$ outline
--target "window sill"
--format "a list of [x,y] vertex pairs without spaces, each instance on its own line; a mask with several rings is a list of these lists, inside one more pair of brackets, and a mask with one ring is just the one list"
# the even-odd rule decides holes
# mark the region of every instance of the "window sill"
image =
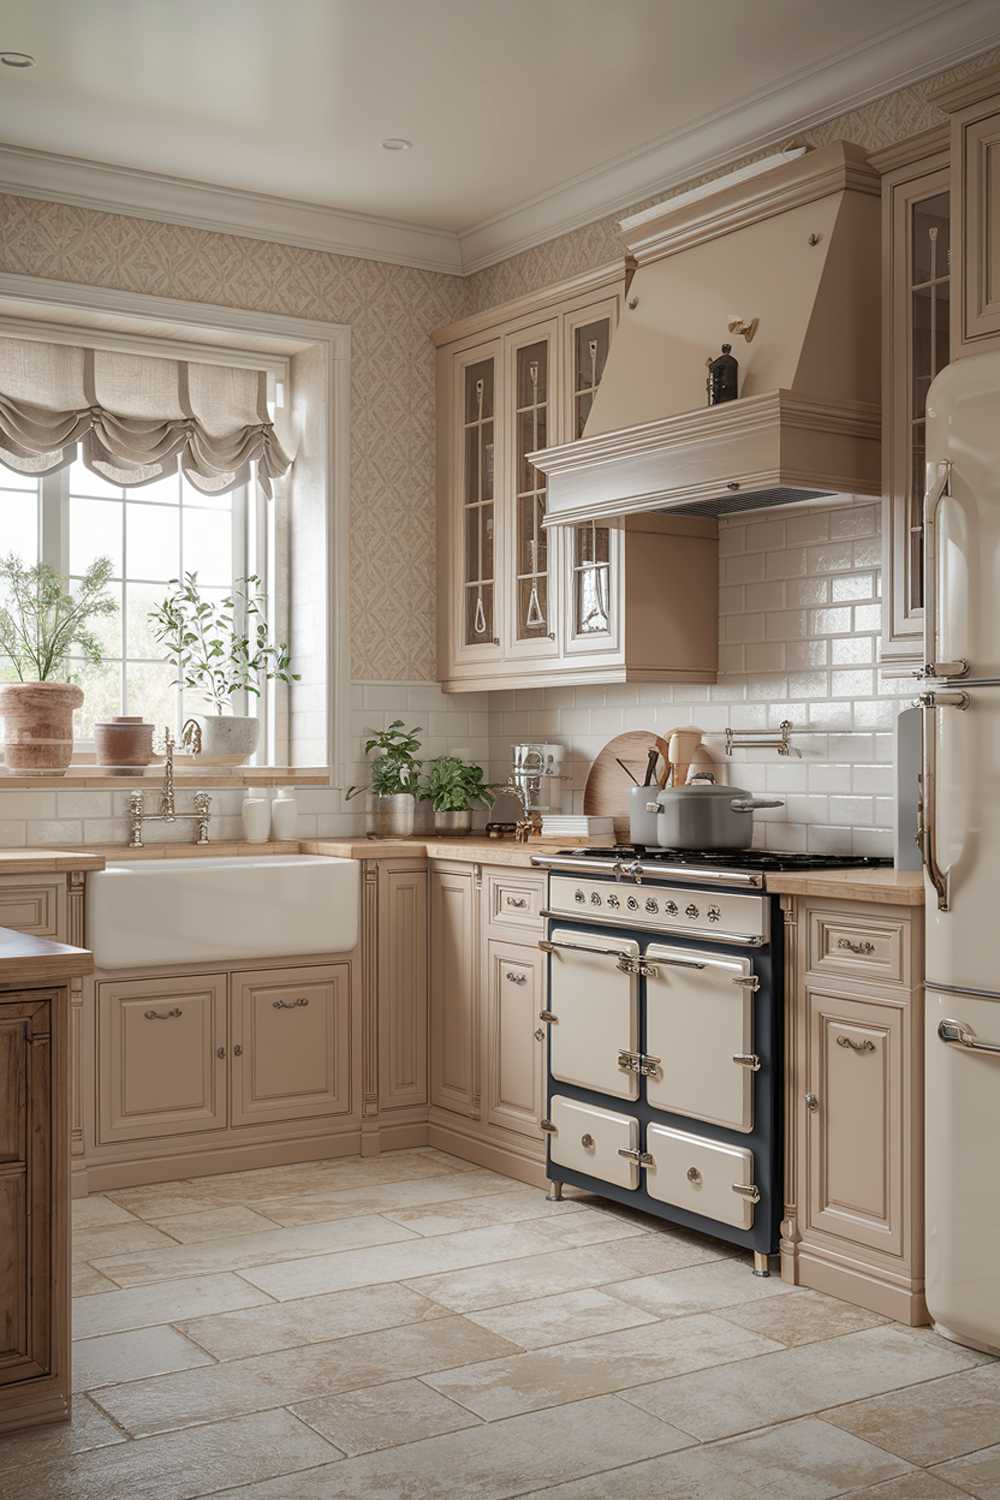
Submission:
[[[176,785],[191,790],[275,786],[330,786],[331,770],[327,767],[252,766],[240,767],[219,766],[199,768],[189,764],[175,764]],[[33,775],[25,775],[0,769],[0,790],[90,790],[111,789],[126,791],[161,787],[163,776],[163,765],[152,765],[137,775],[114,774],[104,768],[81,764],[71,766],[65,773],[49,772]]]

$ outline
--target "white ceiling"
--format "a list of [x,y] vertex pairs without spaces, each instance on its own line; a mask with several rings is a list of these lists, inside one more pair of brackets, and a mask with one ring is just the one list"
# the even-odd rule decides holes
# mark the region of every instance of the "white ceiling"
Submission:
[[[0,48],[33,53],[39,65],[22,73],[0,67],[0,141],[22,147],[376,217],[453,236],[473,233],[552,194],[613,165],[630,182],[649,153],[721,118],[737,121],[749,105],[818,85],[837,63],[874,92],[871,62],[877,54],[883,92],[899,46],[928,23],[983,10],[980,0],[667,0],[209,0],[5,0],[0,12]],[[379,148],[383,136],[409,137],[413,150],[393,154]]]

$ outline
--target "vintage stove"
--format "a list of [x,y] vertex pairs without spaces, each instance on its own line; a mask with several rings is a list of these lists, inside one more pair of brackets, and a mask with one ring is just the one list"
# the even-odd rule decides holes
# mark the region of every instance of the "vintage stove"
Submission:
[[555,1197],[566,1182],[750,1249],[756,1274],[767,1275],[767,1257],[776,1252],[782,1208],[781,1123],[783,948],[780,902],[766,890],[768,871],[879,866],[889,861],[752,851],[698,852],[617,847],[535,855],[532,863],[550,871],[546,915],[547,1003],[539,1018],[547,1025],[547,1174]]

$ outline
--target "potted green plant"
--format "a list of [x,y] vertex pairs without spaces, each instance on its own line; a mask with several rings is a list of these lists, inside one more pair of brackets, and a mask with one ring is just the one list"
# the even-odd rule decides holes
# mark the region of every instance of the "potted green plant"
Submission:
[[[212,705],[213,712],[193,715],[201,731],[200,759],[204,762],[233,765],[245,763],[256,750],[260,722],[256,717],[232,713],[233,695],[243,692],[259,698],[263,683],[273,679],[287,684],[300,679],[292,672],[288,644],[272,642],[258,575],[237,579],[232,591],[219,602],[203,598],[195,572],[187,572],[182,579],[171,580],[168,594],[148,615],[155,639],[164,647],[165,658],[177,671],[176,684],[198,693]],[[244,629],[237,621],[245,619]]]
[[8,658],[17,681],[0,683],[0,712],[5,722],[6,768],[23,775],[64,774],[72,759],[74,711],[83,703],[84,693],[67,671],[71,655],[93,665],[101,665],[102,650],[92,624],[117,612],[117,602],[105,592],[113,568],[108,557],[98,558],[70,590],[68,581],[44,562],[28,568],[13,552],[0,562],[0,658]]
[[416,737],[420,732],[419,726],[408,730],[401,719],[396,719],[382,731],[371,730],[364,746],[366,755],[376,751],[378,756],[373,763],[369,787],[349,787],[345,801],[369,788],[375,795],[375,833],[380,837],[409,837],[414,831],[415,801],[419,785],[419,764],[415,756],[421,744]]
[[470,833],[473,808],[477,805],[491,807],[495,799],[492,789],[485,781],[481,767],[450,755],[442,755],[431,761],[421,791],[431,802],[434,812],[434,826],[437,833],[463,835]]

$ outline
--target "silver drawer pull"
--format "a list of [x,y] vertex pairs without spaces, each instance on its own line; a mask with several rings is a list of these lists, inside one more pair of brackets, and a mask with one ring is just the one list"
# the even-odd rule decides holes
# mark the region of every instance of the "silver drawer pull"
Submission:
[[845,937],[841,937],[838,941],[837,945],[839,949],[846,950],[859,955],[868,955],[873,954],[876,950],[875,944],[869,941],[854,941]]
[[272,1003],[273,1008],[277,1010],[300,1008],[309,1006],[309,999],[305,997],[300,997],[293,1000],[276,999]]
[[859,1040],[854,1039],[842,1034],[837,1037],[837,1046],[851,1049],[857,1053],[865,1053],[876,1051],[875,1043],[869,1039]]
[[703,962],[657,956],[656,961],[659,964],[664,964],[671,967],[677,967],[701,970],[706,968],[707,964]]
[[146,1020],[155,1020],[179,1018],[183,1015],[182,1009],[177,1006],[167,1011],[146,1010],[144,1014]]
[[596,956],[609,956],[619,959],[629,957],[617,948],[598,947],[583,943],[561,942],[556,943],[548,940],[540,940],[537,946],[542,953],[554,955],[563,950],[577,951]]
[[517,985],[525,985],[527,978],[525,973],[519,973],[515,971],[506,971],[505,978],[507,981]]
[[525,909],[528,904],[527,899],[523,897],[508,896],[505,903],[510,907],[517,909]]
[[759,1056],[755,1054],[735,1054],[732,1059],[735,1064],[754,1072],[759,1072],[761,1067]]
[[746,1199],[754,1204],[759,1204],[761,1196],[757,1185],[751,1185],[733,1184],[732,1189],[736,1194]]
[[979,1041],[973,1029],[965,1023],[951,1019],[945,1019],[940,1022],[938,1028],[938,1036],[944,1042],[951,1045],[959,1046],[968,1050],[1000,1055],[1000,1044]]

